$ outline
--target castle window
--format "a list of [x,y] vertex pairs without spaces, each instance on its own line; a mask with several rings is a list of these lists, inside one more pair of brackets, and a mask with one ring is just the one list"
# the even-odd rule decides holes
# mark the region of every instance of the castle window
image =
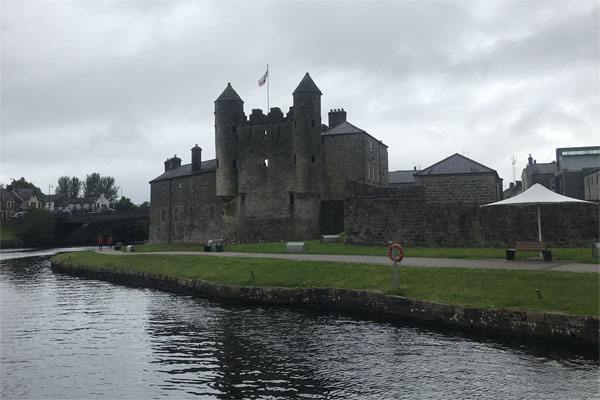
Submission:
[[294,164],[296,164],[297,158],[296,159],[296,155],[294,152],[293,156],[293,160]]
[[290,191],[289,195],[289,199],[290,205],[293,205],[294,203],[294,193],[291,193]]
[[161,187],[162,191],[165,192],[166,190],[166,186],[164,183]]
[[161,221],[163,221],[164,223],[165,219],[165,210],[162,210],[161,213]]
[[315,161],[315,155],[311,155],[311,163],[313,163],[314,165]]
[[245,195],[241,195],[241,205],[245,205],[246,198]]
[[315,120],[313,119],[311,119],[311,127],[314,127],[315,125]]
[[369,142],[369,146],[371,152],[372,150],[372,142]]
[[206,180],[204,177],[202,180],[202,186],[206,186]]
[[234,159],[232,164],[233,166],[233,168],[237,168],[237,160]]
[[217,158],[216,163],[216,167],[219,168],[219,161]]
[[236,125],[232,125],[232,133],[236,133]]
[[209,212],[209,219],[214,219],[215,215],[214,211],[214,207],[210,207]]
[[263,161],[263,166],[265,167],[269,167],[269,159],[267,158],[266,157]]
[[178,183],[178,190],[181,190],[182,188],[182,183]]
[[266,137],[268,133],[268,131],[266,130],[264,130],[263,135],[264,136]]

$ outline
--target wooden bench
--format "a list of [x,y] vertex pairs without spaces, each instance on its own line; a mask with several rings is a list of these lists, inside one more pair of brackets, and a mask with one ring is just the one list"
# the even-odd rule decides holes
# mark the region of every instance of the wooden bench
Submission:
[[224,239],[211,239],[213,240],[208,240],[206,245],[204,245],[204,251],[207,252],[211,252],[214,247],[216,252],[223,252],[224,250]]
[[552,259],[551,251],[547,249],[547,243],[543,242],[517,242],[515,248],[506,250],[506,260],[514,260],[516,251],[533,252],[540,252],[545,262],[546,261],[551,261]]

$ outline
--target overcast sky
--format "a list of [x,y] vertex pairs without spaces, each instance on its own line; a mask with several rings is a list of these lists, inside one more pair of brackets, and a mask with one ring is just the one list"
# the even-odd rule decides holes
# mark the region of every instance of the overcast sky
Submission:
[[176,154],[189,164],[191,148],[198,143],[204,160],[215,158],[213,102],[230,82],[243,100],[247,116],[253,108],[267,109],[267,88],[256,83],[270,64],[270,105],[286,112],[292,104],[292,92],[307,71],[322,91],[322,121],[327,124],[327,112],[333,108],[345,108],[348,121],[388,144],[389,170],[424,168],[458,152],[497,171],[507,187],[513,179],[512,155],[516,158],[517,180],[526,164],[529,152],[539,162],[552,162],[557,147],[600,145],[600,2],[594,1],[310,1],[61,1],[1,0],[1,140],[0,183],[24,177],[45,191],[62,175],[84,177],[93,172],[114,177],[124,196],[139,204],[150,199],[149,181],[164,172],[163,160]]

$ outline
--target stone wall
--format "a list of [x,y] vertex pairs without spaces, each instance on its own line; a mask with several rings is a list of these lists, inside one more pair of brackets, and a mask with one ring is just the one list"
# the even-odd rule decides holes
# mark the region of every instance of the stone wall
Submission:
[[324,164],[323,179],[323,186],[324,200],[342,200],[344,196],[344,185],[347,180],[361,181],[372,186],[383,187],[387,186],[388,180],[388,170],[387,147],[366,133],[322,135],[322,147]]
[[82,266],[66,263],[51,262],[53,271],[63,272],[85,277],[167,290],[178,293],[204,296],[241,302],[247,304],[294,305],[364,313],[393,320],[413,320],[494,334],[526,337],[585,347],[597,354],[599,342],[599,319],[594,317],[580,317],[534,311],[524,311],[500,309],[485,309],[411,299],[398,296],[390,296],[375,292],[333,288],[281,288],[229,286],[200,280],[192,280],[127,269]]
[[438,175],[415,175],[415,185],[425,187],[425,201],[432,203],[441,203],[445,204],[462,203],[466,203],[485,204],[500,200],[501,198],[498,192],[498,182],[496,173],[474,173],[472,174]]
[[[513,247],[516,241],[534,241],[538,239],[537,216],[536,206],[526,207],[500,206],[479,208],[479,204],[469,203],[443,203],[431,200],[426,187],[416,186],[379,189],[355,183],[347,183],[344,210],[345,241],[349,243],[362,244],[385,245],[392,241],[407,246],[440,247]],[[572,204],[541,206],[543,240],[553,247],[586,247],[599,240],[600,233],[599,222],[599,210],[598,205]]]
[[216,197],[215,191],[216,179],[215,171],[191,175],[151,183],[151,198],[150,243],[168,243],[191,244],[202,243],[209,239],[222,238],[225,233],[223,224],[224,216],[222,212],[225,208],[220,199]]
[[[279,190],[245,193],[229,198],[216,197],[216,175],[214,170],[208,172],[154,182],[151,185],[151,204],[150,243],[191,244],[201,244],[211,239],[225,239],[231,242],[245,242],[313,239],[319,235],[320,200],[319,195],[288,192]],[[265,177],[267,186],[270,178]]]

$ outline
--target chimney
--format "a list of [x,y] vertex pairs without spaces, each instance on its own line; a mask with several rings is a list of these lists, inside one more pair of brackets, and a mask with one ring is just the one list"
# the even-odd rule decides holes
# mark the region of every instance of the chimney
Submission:
[[514,189],[515,188],[515,184],[512,182],[510,182],[510,189]]
[[328,115],[329,121],[329,129],[333,128],[346,121],[346,117],[347,115],[344,109],[331,109]]
[[533,159],[532,160],[531,154],[529,154],[528,161],[528,165],[532,165]]
[[201,154],[202,150],[197,144],[191,149],[192,155],[192,172],[197,172],[201,170]]
[[181,166],[181,159],[177,157],[176,153],[173,158],[167,159],[164,164],[165,166],[165,172],[177,168]]

